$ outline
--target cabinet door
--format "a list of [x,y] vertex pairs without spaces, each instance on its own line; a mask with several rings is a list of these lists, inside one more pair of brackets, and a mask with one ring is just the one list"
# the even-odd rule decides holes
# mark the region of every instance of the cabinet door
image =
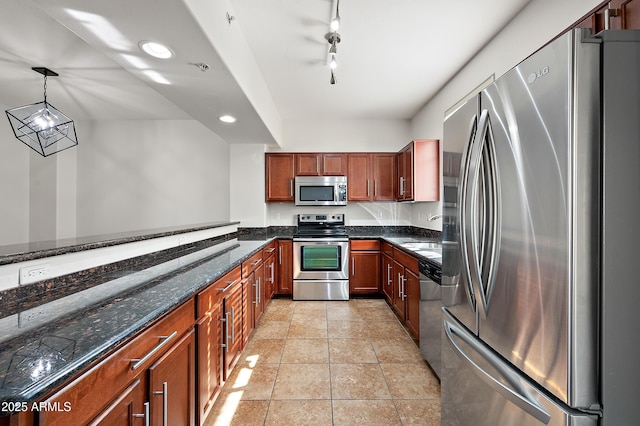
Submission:
[[393,295],[393,307],[402,320],[405,318],[405,311],[404,284],[404,276],[405,270],[404,266],[396,261],[394,261],[394,272]]
[[393,295],[394,273],[394,266],[393,259],[389,256],[383,253],[382,258],[381,283],[382,290],[385,297],[390,304],[394,303],[393,302]]
[[613,0],[609,3],[610,13],[609,11],[610,21],[610,29],[640,29],[640,0]]
[[326,153],[322,155],[322,170],[321,172],[323,176],[347,176],[347,155],[343,153]]
[[265,290],[265,307],[266,307],[275,294],[276,276],[275,255],[271,255],[273,256],[269,256],[265,262],[264,272]]
[[380,290],[380,253],[367,251],[352,251],[350,255],[351,257],[351,271],[349,283],[351,294],[377,294]]
[[293,248],[291,240],[278,240],[277,267],[277,293],[281,295],[292,295],[293,271]]
[[416,339],[420,339],[419,328],[420,293],[420,284],[418,276],[409,270],[405,268],[405,283],[406,303],[405,322],[407,327]]
[[243,345],[246,345],[254,329],[254,290],[255,274],[253,270],[247,277],[242,280],[242,290],[243,310],[242,314],[243,322]]
[[321,168],[322,154],[316,153],[302,153],[300,154],[295,154],[296,165],[295,170],[295,176],[321,176]]
[[399,185],[399,194],[398,199],[403,200],[413,200],[413,187],[414,183],[413,179],[414,157],[414,150],[413,143],[409,143],[400,153],[398,163],[400,180]]
[[227,380],[233,367],[237,361],[243,346],[243,302],[242,298],[243,290],[242,285],[239,283],[230,289],[224,299],[223,322],[224,361],[223,380]]
[[294,201],[294,153],[282,154],[283,153],[273,154],[267,153],[265,156],[266,165],[265,166],[265,184],[266,192],[265,197],[266,201]]
[[89,425],[111,426],[132,425],[144,424],[147,415],[146,408],[148,404],[146,400],[145,384],[138,378],[111,404],[96,418]]
[[254,328],[258,325],[260,319],[264,311],[265,284],[264,279],[264,271],[263,264],[261,264],[255,269],[254,274],[255,277],[253,285],[253,299],[254,321]]
[[355,154],[348,154],[348,201],[370,201],[372,192],[371,171],[371,155],[366,153],[359,153]]
[[153,365],[149,369],[149,397],[151,412],[151,424],[156,425],[188,426],[195,425],[195,350],[194,331],[191,330]]
[[197,366],[198,388],[198,412],[200,421],[204,420],[209,412],[222,385],[222,346],[221,323],[222,307],[220,302],[212,308],[197,324],[197,341],[198,361]]
[[396,171],[396,155],[392,153],[380,153],[372,155],[373,167],[373,201],[392,201],[396,199],[395,189]]

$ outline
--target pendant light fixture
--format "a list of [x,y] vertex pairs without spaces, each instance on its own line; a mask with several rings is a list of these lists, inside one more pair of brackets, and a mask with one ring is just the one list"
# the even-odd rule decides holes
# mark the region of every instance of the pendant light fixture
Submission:
[[73,120],[47,102],[47,77],[58,76],[56,72],[44,67],[33,67],[32,70],[44,75],[44,101],[38,103],[15,108],[5,111],[14,132],[14,136],[44,157],[51,155],[78,144],[77,137]]

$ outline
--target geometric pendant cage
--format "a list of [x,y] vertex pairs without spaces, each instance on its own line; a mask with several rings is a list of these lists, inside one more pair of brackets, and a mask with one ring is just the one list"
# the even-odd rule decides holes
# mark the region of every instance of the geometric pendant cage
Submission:
[[57,76],[58,74],[46,68],[34,67],[33,70],[44,75],[44,101],[38,103],[15,108],[5,111],[14,132],[15,137],[43,156],[48,156],[74,146],[78,144],[74,121],[46,101],[46,81],[48,76]]

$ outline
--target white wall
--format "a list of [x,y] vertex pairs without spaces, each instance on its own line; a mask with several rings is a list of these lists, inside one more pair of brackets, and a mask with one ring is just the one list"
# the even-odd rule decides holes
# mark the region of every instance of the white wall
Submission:
[[43,158],[15,139],[7,120],[0,120],[0,214],[0,245],[5,245],[66,238],[229,220],[230,165],[228,144],[195,120],[142,121],[138,120],[108,121],[76,121],[79,145],[51,156]]
[[[20,243],[27,241],[29,237],[29,154],[30,149],[14,137],[9,122],[3,117],[0,121],[0,245],[6,245]],[[13,107],[2,105],[2,111]]]
[[[599,4],[602,0],[532,0],[529,4],[437,94],[421,109],[411,121],[411,134],[427,134],[442,141],[444,113],[481,83],[493,75],[497,78],[509,70],[563,31]],[[414,207],[413,223],[418,226],[432,227],[423,225],[425,217],[433,213],[438,213],[442,210],[440,203],[423,203]],[[441,230],[441,220],[433,222]]]
[[197,121],[191,120],[164,120],[160,121],[95,121],[78,123],[80,143],[77,148],[77,232],[79,236],[191,224],[229,219],[229,145]]
[[264,145],[242,145],[230,145],[230,220],[241,222],[240,227],[267,227],[264,176],[265,176]]

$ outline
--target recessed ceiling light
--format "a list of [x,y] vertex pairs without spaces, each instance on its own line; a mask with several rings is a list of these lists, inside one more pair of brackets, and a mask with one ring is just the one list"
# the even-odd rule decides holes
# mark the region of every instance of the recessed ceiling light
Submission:
[[173,52],[167,47],[161,44],[156,42],[146,41],[141,41],[139,44],[140,48],[146,53],[152,56],[157,58],[164,59],[170,58],[174,56]]
[[236,122],[236,118],[230,115],[223,115],[219,117],[219,120],[225,123],[232,123]]

